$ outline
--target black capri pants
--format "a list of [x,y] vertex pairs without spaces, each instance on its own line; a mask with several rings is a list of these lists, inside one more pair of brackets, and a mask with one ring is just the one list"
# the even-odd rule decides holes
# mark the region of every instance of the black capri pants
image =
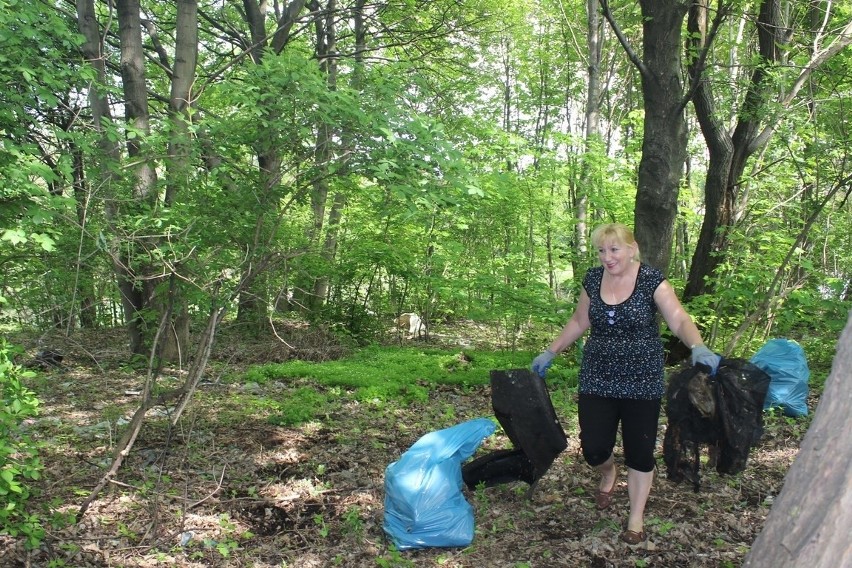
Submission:
[[617,399],[588,394],[579,394],[578,413],[581,445],[583,456],[589,465],[594,467],[602,464],[613,454],[619,423],[621,427],[625,464],[629,468],[642,472],[652,472],[656,466],[654,457],[661,404],[661,399]]

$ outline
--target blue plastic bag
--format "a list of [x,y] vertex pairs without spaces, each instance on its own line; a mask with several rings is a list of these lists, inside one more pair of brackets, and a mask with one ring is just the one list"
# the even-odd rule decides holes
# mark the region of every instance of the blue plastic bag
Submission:
[[810,374],[804,351],[800,345],[794,341],[785,339],[774,339],[769,341],[751,358],[751,362],[760,368],[770,376],[770,384],[764,404],[764,409],[781,408],[784,415],[791,417],[799,417],[807,415],[808,382]]
[[472,455],[486,437],[494,432],[496,424],[488,418],[478,418],[441,430],[428,433],[415,442],[398,460],[387,466],[385,474],[385,505],[384,530],[399,550],[430,547],[462,547],[471,544],[474,534],[474,522],[473,509],[463,496],[461,489],[463,485],[461,463]]

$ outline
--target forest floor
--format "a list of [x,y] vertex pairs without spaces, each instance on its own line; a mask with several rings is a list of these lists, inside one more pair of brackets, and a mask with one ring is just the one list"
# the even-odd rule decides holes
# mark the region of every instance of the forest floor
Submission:
[[[492,413],[489,387],[434,387],[428,401],[403,409],[373,408],[366,404],[342,406],[324,420],[293,428],[270,425],[262,405],[246,406],[245,388],[257,393],[256,399],[285,396],[289,384],[251,385],[212,377],[198,392],[177,426],[171,427],[163,409],[152,409],[126,461],[78,522],[50,528],[40,548],[27,551],[20,540],[0,536],[0,566],[9,567],[272,567],[472,567],[476,568],[573,567],[739,567],[764,522],[799,447],[807,422],[772,417],[744,473],[723,477],[704,467],[700,489],[666,480],[661,447],[665,426],[661,423],[658,473],[646,511],[648,542],[630,547],[618,539],[628,512],[626,472],[622,464],[613,506],[598,512],[592,500],[598,479],[580,456],[573,417],[561,416],[569,444],[527,499],[527,485],[521,482],[462,492],[474,509],[476,534],[470,547],[395,551],[383,530],[385,469],[425,433]],[[42,414],[25,425],[32,436],[42,442],[44,469],[31,503],[72,518],[109,468],[117,434],[139,403],[138,390],[145,372],[129,367],[119,330],[53,340],[52,347],[66,354],[61,369],[52,370],[37,384]],[[290,358],[279,341],[236,342],[221,340],[213,358],[230,367]],[[500,429],[480,446],[480,453],[512,446]]]

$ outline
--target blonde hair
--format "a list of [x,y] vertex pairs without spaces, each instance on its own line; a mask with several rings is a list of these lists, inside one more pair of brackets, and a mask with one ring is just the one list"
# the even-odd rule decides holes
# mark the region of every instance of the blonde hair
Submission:
[[597,226],[592,232],[590,238],[595,247],[599,247],[603,245],[605,241],[610,241],[632,247],[635,247],[635,253],[633,258],[638,261],[640,258],[640,252],[632,230],[624,224],[618,223],[609,223]]

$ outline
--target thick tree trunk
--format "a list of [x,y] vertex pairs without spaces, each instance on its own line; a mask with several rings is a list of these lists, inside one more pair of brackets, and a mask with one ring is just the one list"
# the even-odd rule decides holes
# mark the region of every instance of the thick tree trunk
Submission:
[[643,22],[643,58],[640,66],[645,116],[642,155],[638,171],[638,183],[635,207],[635,234],[645,262],[666,272],[670,261],[678,196],[686,159],[687,131],[683,106],[684,91],[681,70],[682,36],[680,29],[687,10],[684,3],[678,0],[641,0]]
[[798,456],[787,474],[783,488],[775,501],[765,524],[745,560],[744,568],[800,568],[834,568],[848,565],[852,556],[852,540],[850,530],[852,526],[852,446],[849,442],[852,437],[852,391],[847,382],[852,373],[852,314],[845,329],[839,341],[831,371],[812,422],[802,442]]
[[[708,270],[717,228],[721,226],[729,226],[733,219],[734,196],[729,192],[735,188],[728,183],[734,152],[733,142],[716,107],[710,81],[703,74],[703,59],[694,56],[688,67],[691,82],[693,86],[693,103],[698,121],[708,148],[709,160],[707,175],[705,183],[705,214],[691,265],[685,298],[700,294],[702,290],[696,289],[692,279]],[[692,53],[700,53],[709,47],[708,10],[706,2],[696,2],[691,5],[688,21],[688,28]]]
[[[708,287],[709,278],[724,259],[721,253],[727,246],[730,229],[736,220],[741,180],[749,158],[768,143],[768,138],[758,138],[762,114],[772,93],[768,80],[768,68],[776,62],[779,56],[779,47],[783,42],[780,10],[778,0],[765,0],[761,3],[757,24],[760,61],[752,73],[733,134],[726,130],[708,83],[702,76],[701,61],[693,61],[689,68],[692,81],[696,86],[693,100],[699,122],[710,153],[710,159],[705,187],[705,215],[682,299],[687,300],[712,291]],[[704,2],[695,2],[690,9],[689,29],[694,52],[708,49],[709,37],[707,27],[708,9]]]
[[[723,252],[727,245],[729,232],[736,221],[741,179],[749,158],[760,148],[754,142],[757,135],[761,113],[769,94],[766,87],[767,66],[772,64],[777,54],[779,13],[776,0],[766,0],[762,3],[757,26],[761,61],[752,74],[742,108],[733,134],[726,129],[724,117],[717,107],[710,81],[704,76],[705,54],[710,48],[716,28],[720,24],[725,13],[717,13],[717,20],[711,23],[707,1],[697,0],[690,5],[688,24],[690,53],[694,54],[688,66],[694,108],[709,154],[709,160],[704,190],[704,217],[682,297],[684,301],[711,292],[708,283],[715,270],[724,259]],[[675,363],[689,355],[689,350],[675,337],[667,343],[668,363]]]
[[171,318],[171,323],[169,327],[160,339],[159,353],[161,360],[178,363],[183,367],[187,362],[188,350],[190,342],[190,318],[185,305],[175,306],[175,312]]
[[[150,124],[145,65],[145,57],[142,39],[141,9],[139,0],[117,0],[116,4],[121,52],[120,63],[126,118],[128,125],[147,136],[150,131]],[[133,179],[134,197],[143,201],[156,199],[157,175],[151,161],[146,157],[142,146],[145,140],[145,136],[128,137],[126,141],[128,156],[135,161],[132,171]]]
[[[140,6],[139,0],[117,0],[116,5],[121,53],[120,64],[127,125],[143,135],[126,138],[127,156],[135,161],[130,172],[134,198],[140,202],[150,202],[156,199],[157,174],[152,164],[147,158],[142,145],[150,130],[150,118],[148,104]],[[151,304],[155,283],[144,278],[150,268],[143,262],[134,261],[126,253],[120,261],[115,263],[128,327],[131,352],[135,354],[144,354],[148,349],[145,323],[141,315],[142,311]],[[130,243],[140,253],[139,243]]]
[[193,102],[192,86],[195,82],[198,53],[198,6],[196,0],[178,0],[177,5],[177,20],[174,62],[172,74],[169,104],[169,115],[172,122],[172,128],[168,151],[168,174],[166,195],[164,201],[168,207],[172,204],[179,189],[186,183],[191,172],[190,165],[190,156],[192,144],[189,128],[189,113]]
[[[774,131],[774,124],[784,113],[766,111],[777,94],[777,84],[773,82],[770,68],[784,58],[783,45],[787,42],[779,0],[762,0],[756,26],[757,30],[759,61],[750,78],[733,134],[729,135],[722,127],[708,128],[711,123],[723,121],[714,107],[709,90],[700,78],[701,68],[695,65],[690,68],[693,81],[699,81],[694,100],[697,115],[710,152],[710,163],[705,188],[706,212],[683,298],[686,300],[712,291],[706,286],[715,270],[724,259],[720,253],[727,247],[729,230],[738,217],[738,209],[743,207],[740,183],[750,157],[765,147]],[[852,22],[826,46],[815,45],[809,62],[798,74],[797,78],[786,93],[777,98],[779,106],[784,109],[791,104],[813,71],[852,43]],[[693,3],[689,31],[694,40],[700,32],[703,41],[704,30],[700,28],[701,18],[706,19],[707,9],[703,0],[697,0]],[[725,152],[713,151],[725,145]],[[815,37],[828,36],[820,31]]]

